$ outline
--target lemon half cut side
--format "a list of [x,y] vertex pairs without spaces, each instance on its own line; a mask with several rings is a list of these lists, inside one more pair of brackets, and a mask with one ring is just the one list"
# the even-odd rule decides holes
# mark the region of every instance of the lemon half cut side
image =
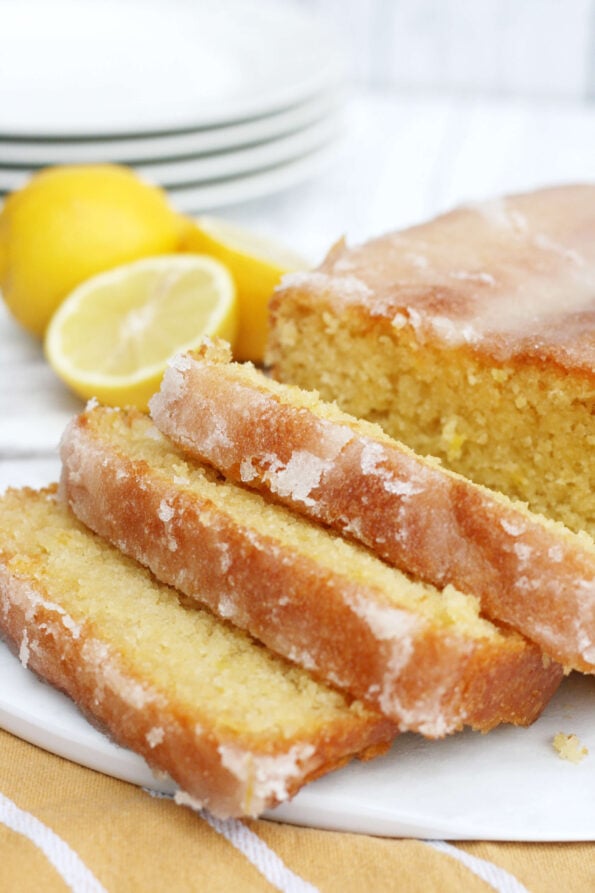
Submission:
[[158,388],[167,362],[175,353],[196,347],[205,336],[219,336],[233,343],[237,328],[237,309],[234,283],[226,268],[215,259],[199,255],[166,255],[140,260],[95,276],[79,286],[67,297],[51,320],[45,339],[45,353],[52,368],[78,395],[86,399],[95,397],[103,403],[114,406],[129,405],[145,410],[149,399]]

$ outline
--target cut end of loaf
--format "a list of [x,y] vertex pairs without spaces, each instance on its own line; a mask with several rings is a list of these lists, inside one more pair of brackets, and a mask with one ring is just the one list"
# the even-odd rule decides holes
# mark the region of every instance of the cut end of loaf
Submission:
[[[503,721],[531,722],[562,679],[560,667],[543,668],[540,650],[516,633],[495,626],[480,615],[477,599],[448,586],[441,592],[387,566],[368,551],[223,478],[207,466],[193,463],[158,434],[147,417],[134,413],[105,413],[100,408],[74,422],[63,443],[63,486],[68,503],[85,522],[152,569],[162,579],[246,629],[271,648],[390,716],[398,725],[436,738],[467,725],[485,730]],[[481,691],[474,677],[484,681]]]
[[255,814],[292,796],[306,781],[330,770],[371,747],[388,745],[397,730],[385,719],[320,684],[206,611],[183,605],[174,591],[156,582],[150,573],[84,528],[56,498],[54,492],[8,491],[0,500],[0,626],[25,664],[67,694],[118,742],[141,753],[154,768],[167,773],[186,791],[219,816]]

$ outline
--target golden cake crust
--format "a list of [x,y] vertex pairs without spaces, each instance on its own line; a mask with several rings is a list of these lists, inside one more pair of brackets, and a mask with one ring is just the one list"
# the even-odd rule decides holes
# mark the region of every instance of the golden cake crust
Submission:
[[595,185],[562,186],[461,207],[426,223],[380,237],[354,249],[338,242],[316,273],[289,274],[273,301],[273,315],[287,290],[298,289],[303,302],[324,292],[336,314],[349,310],[361,314],[362,321],[382,317],[396,327],[412,325],[421,341],[426,337],[493,356],[495,360],[552,364],[595,383]]
[[[61,593],[45,585],[34,572],[22,572],[12,566],[13,556],[0,536],[0,628],[25,665],[70,696],[91,721],[120,744],[136,751],[156,770],[170,774],[185,793],[179,801],[205,807],[220,817],[254,815],[294,795],[306,782],[346,763],[352,756],[370,757],[387,749],[397,729],[379,715],[364,711],[335,715],[309,739],[286,740],[275,734],[240,734],[209,727],[199,710],[192,715],[177,699],[175,692],[157,689],[148,684],[139,668],[128,664],[105,637],[95,634],[92,620],[73,616],[61,606]],[[49,490],[40,494],[26,490],[17,495],[24,511],[40,499],[54,503],[52,512],[65,512]],[[115,562],[122,558],[112,549]],[[134,625],[136,618],[132,614],[129,624]],[[10,491],[4,499],[14,498]]]
[[276,384],[255,370],[230,362],[230,354],[220,345],[208,346],[173,363],[166,373],[161,393],[152,400],[152,412],[158,427],[191,455],[210,463],[233,480],[264,491],[273,498],[364,543],[391,564],[440,588],[448,584],[479,597],[487,615],[515,627],[564,665],[588,672],[595,672],[595,545],[586,534],[578,535],[485,488],[480,487],[386,436],[378,427],[360,421],[293,387]]
[[[463,624],[440,628],[411,609],[396,608],[368,582],[351,577],[348,569],[332,568],[282,540],[258,530],[248,517],[242,524],[225,510],[225,502],[215,494],[198,496],[174,476],[155,469],[146,460],[131,457],[99,429],[106,410],[99,408],[82,415],[69,426],[62,443],[63,473],[61,483],[62,494],[75,513],[86,524],[149,567],[160,578],[251,632],[268,646],[384,712],[401,726],[435,738],[468,725],[485,731],[502,721],[529,724],[539,713],[561,680],[561,667],[543,657],[541,650],[518,635],[490,629],[485,637],[468,635]],[[138,414],[119,414],[120,423],[134,425]]]

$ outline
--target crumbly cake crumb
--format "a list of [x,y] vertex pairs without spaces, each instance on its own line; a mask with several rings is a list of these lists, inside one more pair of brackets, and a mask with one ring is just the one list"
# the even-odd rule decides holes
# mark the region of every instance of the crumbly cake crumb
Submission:
[[576,734],[566,734],[562,732],[558,732],[554,737],[552,742],[554,749],[558,754],[561,759],[576,764],[580,763],[589,753],[588,749],[582,743]]

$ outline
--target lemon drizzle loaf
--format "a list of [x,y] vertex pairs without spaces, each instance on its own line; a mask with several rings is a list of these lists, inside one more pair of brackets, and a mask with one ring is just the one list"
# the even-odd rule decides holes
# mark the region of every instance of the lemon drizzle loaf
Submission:
[[154,768],[169,773],[183,788],[181,802],[196,801],[220,816],[255,814],[292,796],[305,782],[342,764],[354,755],[371,756],[387,747],[397,730],[387,720],[312,680],[307,673],[272,654],[248,636],[204,611],[182,605],[175,591],[155,582],[149,572],[83,527],[51,492],[10,491],[0,499],[0,627],[18,652],[22,662],[72,697],[88,716],[107,730],[116,741],[141,753]]
[[558,187],[461,208],[427,223],[350,248],[339,243],[316,272],[288,276],[272,300],[268,360],[274,378],[318,391],[355,416],[378,422],[388,433],[423,454],[437,455],[451,468],[480,483],[526,501],[531,508],[595,537],[595,190],[595,184]]
[[485,613],[513,625],[563,664],[589,672],[595,671],[595,545],[587,534],[578,534],[442,467],[435,460],[423,458],[387,436],[378,426],[351,417],[307,391],[272,381],[249,364],[230,363],[230,352],[223,342],[205,344],[199,352],[178,357],[167,370],[160,393],[152,399],[152,413],[159,428],[191,455],[213,464],[229,478],[264,491],[306,515],[330,525],[366,544],[390,563],[439,587],[449,584],[479,597]]
[[410,580],[363,549],[279,506],[218,476],[212,469],[189,462],[158,431],[145,415],[94,407],[73,421],[62,438],[62,495],[82,521],[146,565],[160,578],[255,635],[268,646],[382,711],[402,727],[436,738],[466,725],[485,730],[504,720],[525,725],[535,718],[560,682],[560,666],[544,659],[540,650],[516,633],[499,629],[480,617],[476,600],[449,588],[443,592]]

